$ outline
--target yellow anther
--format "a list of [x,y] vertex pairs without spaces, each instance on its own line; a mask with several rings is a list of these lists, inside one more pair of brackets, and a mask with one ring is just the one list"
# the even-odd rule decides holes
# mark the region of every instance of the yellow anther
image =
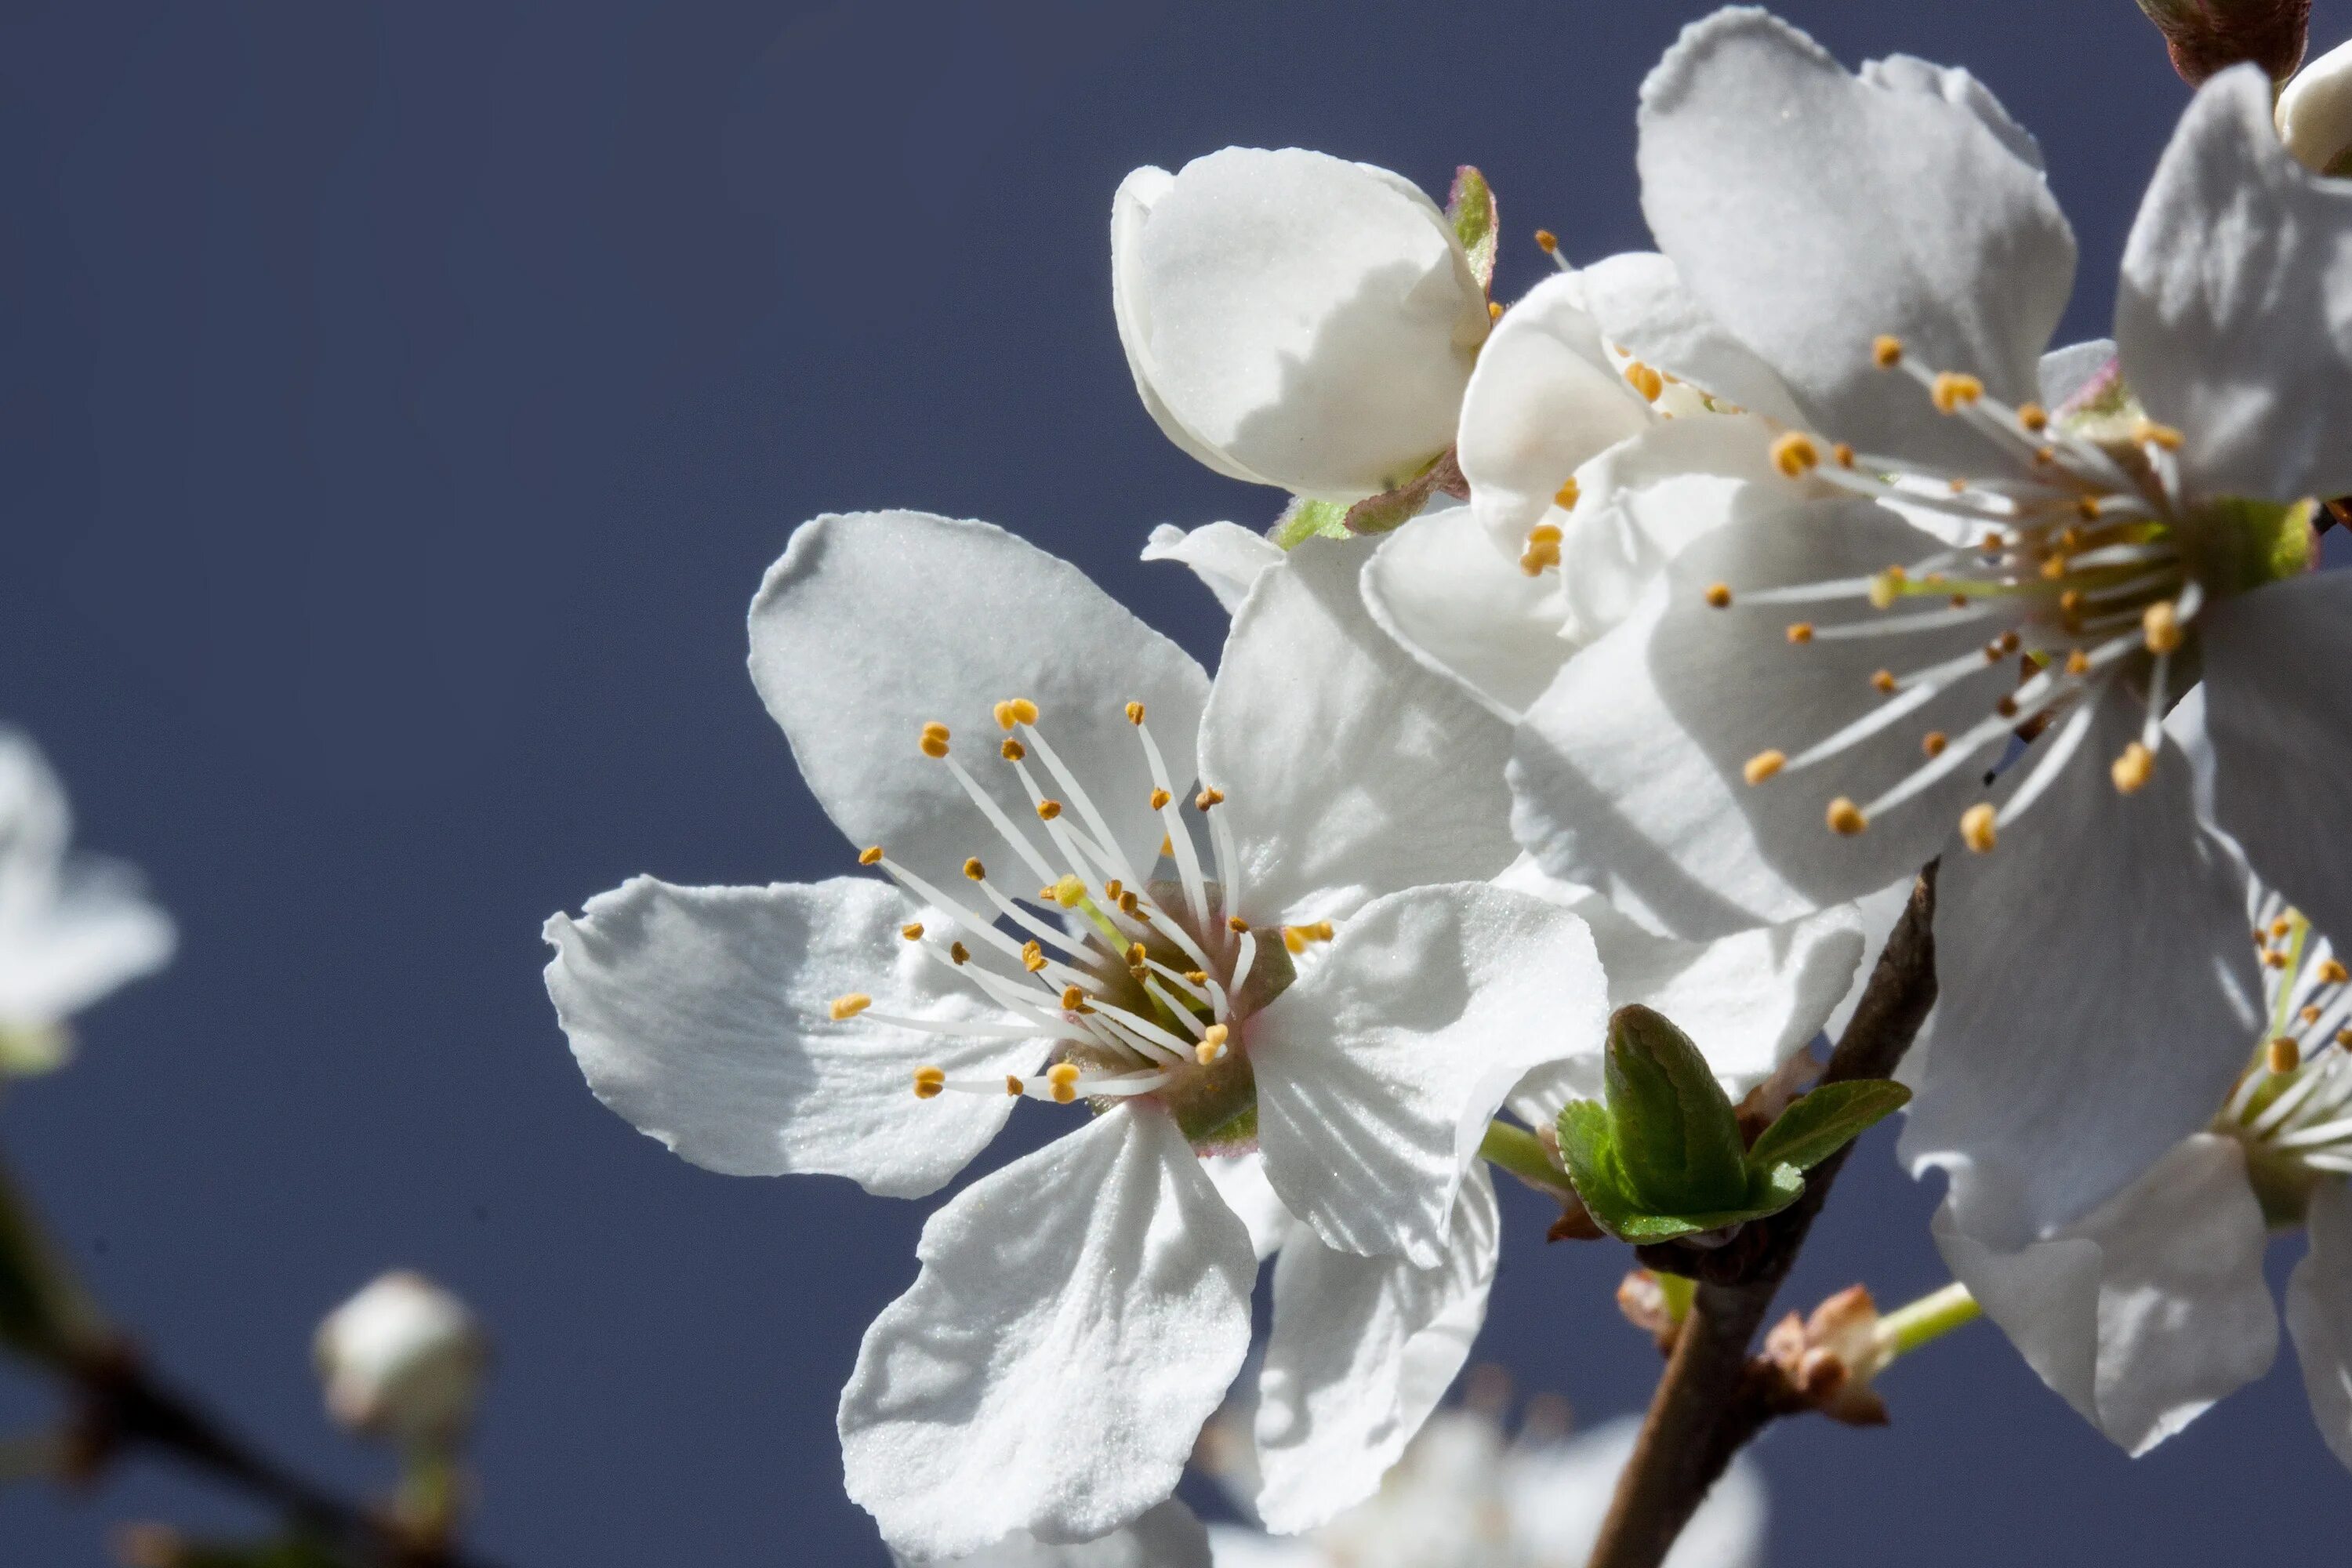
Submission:
[[2004,693],[1996,701],[1995,710],[1999,716],[2005,719],[2014,718],[2019,710],[2019,704],[2012,694]]
[[1322,920],[1315,922],[1306,928],[1313,941],[1330,942],[1334,936],[1334,923],[1328,920]]
[[2289,962],[2289,954],[2285,950],[2280,949],[2264,950],[2259,955],[2263,964],[2267,967],[2277,969],[2284,969]]
[[2323,1010],[2315,1005],[2309,1005],[2299,1010],[2298,1018],[2306,1026],[2317,1023]]
[[1063,908],[1075,908],[1086,899],[1086,885],[1077,876],[1066,874],[1049,889],[1054,901]]
[[1930,388],[1931,399],[1938,411],[1949,416],[1962,407],[1978,402],[1983,396],[1983,384],[1978,377],[1963,373],[1943,372],[1935,376]]
[[1938,731],[1931,731],[1922,737],[1922,748],[1924,754],[1930,759],[1939,756],[1947,748],[1948,742],[1945,732]]
[[1204,984],[1207,979],[1207,972],[1201,970],[1191,970],[1184,972],[1184,978],[1195,984]]
[[1009,1097],[1020,1097],[1025,1092],[1025,1085],[1023,1079],[1013,1075],[1007,1075],[1005,1079],[1006,1091]]
[[1855,464],[1855,449],[1848,443],[1837,442],[1832,447],[1832,459],[1843,469],[1852,469]]
[[1753,755],[1743,764],[1743,776],[1749,785],[1757,785],[1774,776],[1783,769],[1787,761],[1785,752],[1777,749],[1769,749]]
[[2070,616],[2079,616],[2084,608],[2084,597],[2081,590],[2068,589],[2060,594],[2059,607],[2063,615]]
[[1125,704],[1124,712],[1131,725],[1140,726],[1144,722],[1146,712],[1145,705],[1139,701],[1129,701]]
[[1717,583],[1708,586],[1705,592],[1705,600],[1710,607],[1720,609],[1728,607],[1733,601],[1732,591],[1727,584]]
[[[1159,856],[1163,858],[1172,858],[1172,840],[1169,834],[1164,832],[1161,844],[1159,849]],[[1125,900],[1122,900],[1122,908],[1129,908]]]
[[[2096,521],[2101,514],[2101,500],[2093,496],[2084,496],[2077,499],[2074,508],[2078,516],[2084,521]],[[2069,550],[2079,544],[2079,537],[2071,528],[2062,537],[2062,541]]]
[[1953,478],[1948,481],[1948,488],[1950,493],[1957,495],[1966,492],[1968,486],[1968,480],[1963,478]]
[[1001,755],[1006,760],[1017,762],[1025,758],[1025,748],[1016,740],[1008,737],[1002,742],[1000,747]]
[[1900,339],[1892,335],[1881,334],[1874,339],[1873,346],[1873,359],[1880,369],[1892,369],[1901,362],[1905,351]]
[[1144,943],[1138,942],[1129,944],[1126,954],[1129,964],[1133,968],[1143,968],[1149,963],[1149,954]]
[[[1118,902],[1122,912],[1131,917],[1138,915],[1139,898],[1134,889],[1127,889],[1120,894]],[[1163,837],[1163,854],[1165,844]]]
[[1663,394],[1664,379],[1656,370],[1639,361],[1630,361],[1624,368],[1623,375],[1628,384],[1646,401],[1654,402]]
[[2285,939],[2293,931],[2293,922],[2291,917],[2282,916],[2273,920],[2268,929],[2268,939],[2273,940]]
[[1307,945],[1307,939],[1298,927],[1286,925],[1282,930],[1285,947],[1293,956],[1303,953]]
[[1229,1027],[1226,1024],[1217,1023],[1207,1026],[1194,1049],[1196,1059],[1202,1066],[1210,1065],[1224,1053],[1229,1036]]
[[2032,454],[2032,460],[2036,465],[2046,466],[2055,462],[2056,456],[2055,447],[2044,445],[2036,448]]
[[1002,729],[1010,731],[1019,724],[1034,723],[1040,713],[1035,704],[1028,700],[1016,698],[999,701],[993,705],[993,715]]
[[1995,808],[1989,803],[1979,803],[1967,809],[1960,817],[1959,830],[1964,842],[1971,851],[1979,853],[1990,852],[1995,846],[1997,839]]
[[1770,458],[1776,468],[1786,477],[1798,478],[1818,467],[1821,456],[1818,446],[1810,437],[1801,432],[1790,431],[1776,438],[1769,449]]
[[1532,542],[1519,558],[1518,563],[1523,573],[1531,577],[1540,575],[1545,569],[1559,565],[1561,555],[1560,547],[1557,542],[1547,543]]
[[1054,1100],[1057,1103],[1068,1104],[1076,1099],[1079,1069],[1074,1063],[1063,1062],[1049,1067],[1046,1076]]
[[975,881],[984,880],[986,874],[985,868],[978,858],[970,858],[963,863],[962,871],[967,878]]
[[1556,253],[1558,248],[1558,238],[1551,231],[1538,228],[1534,237],[1536,244],[1548,255]]
[[1553,499],[1555,505],[1563,510],[1574,510],[1580,497],[1580,489],[1578,481],[1572,475],[1559,486]]
[[1871,679],[1871,683],[1874,689],[1882,694],[1893,694],[1897,689],[1897,680],[1890,670],[1883,668],[1874,672]]
[[2072,559],[2066,554],[2062,552],[2051,555],[2042,562],[2040,568],[2040,575],[2045,580],[2053,582],[2064,578],[2072,568]]
[[2346,1028],[2338,1031],[2334,1037],[2334,1043],[2339,1047],[2352,1050],[2352,1028]]
[[2342,984],[2352,979],[2352,973],[2340,961],[2331,958],[2323,962],[2317,968],[2317,975],[2322,983],[2331,984]]
[[970,956],[969,949],[959,941],[951,943],[950,951],[950,959],[957,966],[968,963]]
[[1118,879],[1112,879],[1106,882],[1104,889],[1106,898],[1114,902],[1119,900],[1124,890],[1123,883]]
[[923,725],[919,741],[919,748],[924,755],[936,759],[945,758],[949,753],[950,731],[945,725],[937,721],[930,721]]
[[1557,547],[1562,541],[1564,532],[1557,526],[1544,522],[1530,529],[1528,535],[1528,543],[1532,546],[1550,545]]
[[880,861],[884,857],[884,851],[880,846],[877,845],[863,849],[858,858],[859,864],[863,866],[871,866]]
[[1226,922],[1230,931],[1236,934],[1245,933],[1251,929],[1248,923],[1239,916],[1230,916]]
[[1864,832],[1868,826],[1867,817],[1850,798],[1840,796],[1831,802],[1826,812],[1826,822],[1831,830],[1842,836],[1854,836]]
[[918,1098],[926,1100],[937,1097],[946,1088],[946,1076],[942,1069],[935,1066],[925,1066],[915,1068],[913,1075],[913,1090]]
[[1223,801],[1225,797],[1223,792],[1213,786],[1204,786],[1196,795],[1194,801],[1196,807],[1202,811],[1205,812]]
[[2092,664],[2088,653],[2080,647],[2070,650],[2065,662],[2065,672],[2072,676],[2080,676],[2088,672]]
[[1151,793],[1150,799],[1150,809],[1157,811],[1167,806],[1172,797],[1168,790],[1156,788]]
[[1813,640],[1814,629],[1811,624],[1807,622],[1790,623],[1786,629],[1786,640],[1792,645],[1807,644]]
[[2037,403],[2029,402],[2020,405],[2016,411],[2020,424],[2030,432],[2039,433],[2045,428],[2049,421],[2047,411]]
[[2111,776],[2116,790],[2126,795],[2134,794],[2145,785],[2152,774],[2155,760],[2153,753],[2141,742],[2136,741],[2129,743],[2111,765]]
[[2013,629],[2001,634],[1995,644],[2003,655],[2017,653],[2021,646],[2021,636]]
[[1490,321],[1498,320],[1504,312],[1505,307],[1501,301],[1489,300],[1487,308],[1489,312]]
[[2273,1075],[2284,1075],[2294,1072],[2300,1066],[2301,1055],[2298,1043],[2291,1037],[2281,1036],[2270,1040],[2265,1048],[2265,1065]]
[[2183,443],[2183,434],[2176,428],[2144,418],[2136,421],[2133,430],[2134,444],[2153,445],[2168,451],[2178,451]]
[[2008,542],[2006,537],[2001,531],[1995,530],[1989,532],[1980,542],[1979,548],[1986,553],[1996,555],[2005,552]]
[[1049,821],[1055,820],[1061,815],[1063,808],[1060,802],[1049,798],[1037,801],[1034,810],[1041,820]]
[[830,1017],[835,1021],[843,1021],[855,1016],[871,1005],[873,1000],[869,994],[862,993],[849,993],[833,999],[829,1005]]
[[1060,1005],[1066,1012],[1076,1012],[1084,1010],[1087,998],[1086,993],[1077,984],[1065,986],[1060,996]]
[[903,939],[911,942],[920,941],[926,929],[920,922],[911,922],[900,927],[900,933]]
[[1025,970],[1033,973],[1040,972],[1048,965],[1039,942],[1033,940],[1024,944],[1021,952],[1022,960]]
[[2142,615],[2143,641],[2148,651],[2158,654],[2169,654],[2180,647],[2185,634],[2175,603],[2168,600],[2149,604]]

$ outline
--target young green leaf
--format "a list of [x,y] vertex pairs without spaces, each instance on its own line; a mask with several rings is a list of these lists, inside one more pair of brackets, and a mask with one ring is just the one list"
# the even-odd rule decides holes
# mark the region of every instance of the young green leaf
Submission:
[[1640,1213],[1640,1206],[1627,1189],[1615,1145],[1615,1134],[1609,1112],[1599,1101],[1571,1100],[1559,1112],[1557,1124],[1560,1152],[1573,1186],[1592,1219],[1613,1237],[1626,1237],[1625,1226]]
[[1269,539],[1286,552],[1312,537],[1350,538],[1346,521],[1349,503],[1295,497],[1268,532]]
[[1659,1215],[1735,1210],[1744,1205],[1748,1187],[1746,1152],[1733,1108],[1701,1053],[1677,1027],[1654,1010],[1635,1005],[1619,1009],[1611,1018],[1605,1068],[1605,1088],[1618,1158],[1632,1194],[1644,1211]]
[[1805,1171],[1825,1160],[1874,1124],[1906,1103],[1911,1097],[1909,1089],[1889,1081],[1871,1079],[1823,1084],[1792,1103],[1759,1138],[1747,1157],[1759,1173],[1784,1163]]
[[1445,212],[1481,287],[1490,289],[1497,253],[1499,236],[1498,208],[1492,189],[1479,170],[1470,165],[1461,165],[1457,170]]

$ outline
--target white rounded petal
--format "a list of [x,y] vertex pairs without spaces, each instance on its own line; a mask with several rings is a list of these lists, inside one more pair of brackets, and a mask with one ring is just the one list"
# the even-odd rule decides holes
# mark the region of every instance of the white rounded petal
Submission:
[[856,878],[762,888],[680,888],[642,877],[589,900],[581,917],[552,916],[542,933],[556,950],[545,980],[577,1061],[600,1101],[692,1163],[729,1174],[827,1173],[849,1176],[877,1195],[919,1196],[949,1181],[994,1134],[1010,1113],[1010,1097],[953,1092],[921,1100],[912,1091],[915,1068],[936,1064],[952,1078],[989,1082],[1034,1070],[1048,1049],[1044,1039],[923,1035],[863,1016],[832,1019],[831,1001],[854,992],[870,996],[875,1012],[996,1027],[1008,1016],[900,937],[900,927],[927,913],[888,884]]
[[[1212,1534],[1182,1502],[1171,1497],[1127,1526],[1089,1541],[1066,1543],[1042,1542],[1025,1532],[1016,1532],[975,1552],[950,1560],[956,1568],[1226,1568],[1221,1550],[1213,1551]],[[916,1558],[894,1552],[898,1568],[947,1568],[940,1560]]]
[[[1825,809],[1838,795],[1866,804],[1923,766],[1922,736],[1933,730],[1958,735],[1986,718],[2015,676],[2006,662],[1957,677],[1916,709],[1875,694],[1872,676],[1883,665],[1918,669],[1976,649],[1986,633],[1978,624],[1947,626],[1893,637],[1843,637],[1841,627],[1892,621],[1861,597],[1798,605],[1757,604],[1742,596],[1773,587],[1855,579],[1922,558],[1939,546],[1883,508],[1863,501],[1799,501],[1715,528],[1679,553],[1632,617],[1571,659],[1518,730],[1510,773],[1517,838],[1552,876],[1600,890],[1621,909],[1661,933],[1701,940],[1789,921],[1861,897],[1914,871],[1947,840],[1979,770],[1963,765],[1853,837],[1831,832]],[[1794,763],[1811,747],[1884,715],[1876,729],[1822,760],[1748,785],[1742,772],[1749,759],[1776,749]],[[1820,628],[1811,642],[1790,644],[1786,628],[1801,619]],[[1734,590],[1728,608],[1711,607],[1706,594],[1718,581]]]
[[1439,1265],[1461,1177],[1507,1090],[1538,1064],[1586,1049],[1606,1026],[1606,983],[1584,923],[1557,905],[1483,884],[1450,884],[1390,894],[1342,921],[1328,953],[1251,1023],[1249,1039],[1267,1174],[1281,1200],[1332,1248],[1369,1256],[1401,1256],[1425,1268]]
[[[1907,908],[1916,877],[1907,875],[1854,901],[1863,942],[1862,955],[1847,991],[1822,1026],[1832,1043],[1842,1037],[1859,1004],[1888,939]],[[1914,1069],[1924,1066],[1925,1029],[1904,1058],[1898,1078],[1907,1084],[1915,1084]]]
[[2327,1182],[2314,1193],[2307,1216],[2310,1248],[2291,1277],[2286,1295],[2286,1321],[2294,1343],[2313,1415],[2330,1450],[2347,1467],[2352,1467],[2352,1192],[2341,1178]]
[[417,1273],[398,1269],[382,1275],[327,1315],[313,1337],[313,1357],[332,1416],[350,1429],[394,1440],[406,1447],[447,1446],[458,1440],[469,1425],[488,1360],[489,1342],[479,1321],[462,1300]]
[[1358,585],[1371,541],[1307,540],[1262,574],[1232,627],[1201,730],[1201,780],[1224,792],[1223,813],[1241,864],[1228,904],[1257,925],[1328,916],[1382,893],[1430,882],[1492,877],[1514,858],[1502,773],[1510,729],[1456,684],[1423,668],[1374,623]]
[[1774,370],[1815,428],[1863,448],[1982,471],[1990,447],[1966,422],[1938,416],[1923,390],[1876,369],[1871,350],[1877,334],[1898,335],[1918,364],[1979,375],[1993,396],[2016,404],[2034,395],[2036,364],[2071,291],[2075,244],[2033,157],[2021,155],[2020,134],[1983,90],[1913,62],[1890,62],[1857,79],[1801,32],[1759,10],[1726,9],[1688,27],[1643,87],[1638,160],[1649,226],[1702,309]]
[[1190,163],[1174,175],[1140,170],[1122,186],[1113,216],[1114,301],[1122,340],[1147,406],[1177,444],[1221,472],[1328,499],[1352,499],[1400,484],[1452,442],[1465,384],[1488,325],[1485,294],[1442,212],[1417,189],[1388,172],[1306,151],[1229,148]]
[[1652,411],[1612,366],[1575,275],[1549,278],[1505,312],[1478,359],[1462,402],[1456,458],[1471,489],[1470,508],[1515,558],[1529,529],[1545,521],[1556,494],[1586,461],[1653,422]]
[[1168,523],[1155,526],[1140,556],[1145,561],[1173,560],[1190,568],[1230,616],[1238,610],[1259,574],[1284,558],[1283,550],[1261,533],[1228,521],[1216,521],[1187,531]]
[[1435,1268],[1420,1268],[1401,1258],[1370,1258],[1329,1249],[1307,1234],[1283,1247],[1273,1273],[1274,1320],[1260,1378],[1255,1437],[1264,1481],[1256,1510],[1268,1529],[1285,1534],[1311,1529],[1372,1494],[1461,1370],[1483,1321],[1498,1256],[1500,1218],[1491,1180],[1475,1164],[1462,1184],[1442,1261]]
[[1137,1520],[1171,1493],[1202,1424],[1216,1407],[1246,1354],[1255,1261],[1244,1227],[1224,1205],[1171,1121],[1146,1105],[1117,1108],[970,1186],[928,1221],[917,1250],[922,1272],[869,1328],[838,1410],[848,1494],[874,1515],[892,1547],[919,1557],[950,1557],[982,1548],[1018,1530],[1048,1542],[1089,1541]]
[[2038,371],[2041,401],[2047,409],[2058,410],[2114,363],[2117,349],[2113,340],[2101,338],[2085,341],[2053,350],[2043,356]]
[[2315,174],[2327,174],[2352,144],[2352,42],[2347,42],[2306,63],[2278,93],[2273,115],[2278,136],[2295,159]]
[[[2199,824],[2187,760],[2166,738],[2148,784],[2129,797],[2114,791],[2105,763],[2140,733],[2139,700],[2116,686],[2105,692],[2076,758],[1989,854],[1948,854],[1939,875],[1935,928],[1939,988],[1933,1044],[1900,1146],[1906,1162],[1948,1166],[1970,1233],[2006,1248],[2071,1225],[2105,1202],[2216,1113],[2263,1027],[2263,989],[2246,927],[2243,877],[2228,847]],[[1994,793],[2003,799],[2036,760],[2027,752]]]
[[1777,374],[1754,353],[1711,317],[1684,285],[1674,261],[1656,252],[1628,252],[1608,258],[1583,269],[1580,275],[1590,312],[1606,341],[1654,368],[1675,375],[1717,399],[1788,425],[1802,425],[1803,418]]
[[[2135,1458],[2177,1432],[2212,1404],[2267,1371],[2275,1354],[2279,1319],[2262,1269],[2268,1232],[2235,1141],[2199,1132],[2168,1152],[2134,1184],[2076,1224],[2013,1249],[1992,1245],[1969,1233],[1967,1205],[1948,1201],[1936,1217],[1933,1233],[1948,1264],[2045,1383]],[[2003,1206],[1980,1184],[1971,1197],[1978,1207]]]
[[1425,669],[1451,679],[1503,721],[1511,724],[1545,689],[1574,647],[1559,635],[1566,614],[1559,572],[1529,575],[1502,549],[1469,507],[1455,507],[1423,513],[1384,537],[1364,566],[1360,584],[1366,607],[1375,622]]
[[2151,182],[2125,247],[2115,329],[2124,374],[2151,416],[2181,431],[2180,472],[2191,492],[2291,500],[2352,489],[2352,449],[2341,437],[2352,419],[2352,184],[2312,174],[2278,143],[2270,117],[2270,82],[2260,68],[2245,64],[2210,78],[2186,110]]
[[2205,667],[2203,720],[2214,821],[2236,840],[2263,880],[2280,890],[2322,931],[2352,931],[2352,841],[2340,828],[2352,806],[2352,689],[2342,677],[2352,647],[2352,574],[2325,570],[2216,603],[2200,618]]
[[1242,1526],[1221,1525],[1210,1527],[1210,1537],[1213,1568],[1331,1568],[1325,1554],[1318,1546],[1307,1541],[1276,1538]]
[[[1524,1445],[1509,1453],[1504,1476],[1510,1536],[1526,1563],[1581,1563],[1597,1542],[1620,1476],[1633,1449],[1641,1422],[1629,1416],[1610,1422],[1559,1443]],[[1768,1502],[1762,1479],[1754,1462],[1742,1453],[1715,1484],[1665,1558],[1665,1568],[1760,1568],[1766,1539]]]
[[1204,1155],[1201,1166],[1230,1209],[1242,1219],[1250,1235],[1254,1250],[1260,1262],[1276,1253],[1297,1224],[1276,1194],[1265,1173],[1263,1153],[1252,1151],[1237,1154]]
[[988,523],[893,511],[822,516],[802,526],[768,574],[750,612],[751,676],[770,712],[785,731],[804,779],[831,820],[859,848],[875,844],[940,889],[956,889],[964,858],[977,855],[1017,888],[1028,884],[1029,869],[971,802],[947,766],[917,750],[925,723],[947,724],[953,755],[1057,866],[1060,859],[1035,824],[1030,799],[997,750],[1003,736],[992,716],[998,701],[1023,697],[1038,705],[1042,732],[1104,816],[1127,858],[1147,875],[1163,829],[1147,803],[1153,783],[1124,705],[1139,700],[1177,783],[1188,779],[1207,677],[1186,653],[1104,594],[1076,568]]

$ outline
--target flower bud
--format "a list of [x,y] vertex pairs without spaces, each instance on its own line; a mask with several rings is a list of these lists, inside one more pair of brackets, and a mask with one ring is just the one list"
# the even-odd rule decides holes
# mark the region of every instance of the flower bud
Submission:
[[2304,58],[2311,0],[2137,0],[2141,9],[2163,34],[2170,58],[2179,75],[2193,86],[2231,65],[2250,60],[2262,66],[2276,80],[2284,80]]
[[450,1446],[462,1436],[471,1418],[488,1357],[488,1339],[466,1303],[419,1274],[398,1269],[382,1276],[328,1315],[318,1330],[313,1351],[331,1416],[352,1431],[392,1439],[404,1447]]
[[2291,154],[2315,173],[2339,175],[2352,171],[2352,41],[2333,48],[2298,71],[2279,94],[2273,115],[2281,137]]
[[1764,1355],[1779,1368],[1791,1398],[1847,1425],[1884,1425],[1889,1417],[1883,1400],[1871,1384],[1888,1359],[1877,1338],[1879,1316],[1868,1290],[1858,1284],[1828,1298],[1803,1319],[1792,1310],[1766,1335]]

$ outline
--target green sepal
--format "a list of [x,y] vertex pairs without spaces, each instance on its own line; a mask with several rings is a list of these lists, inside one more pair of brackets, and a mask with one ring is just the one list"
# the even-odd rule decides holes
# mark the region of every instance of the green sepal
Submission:
[[1868,1079],[1823,1084],[1794,1101],[1759,1136],[1747,1155],[1751,1167],[1759,1171],[1788,1164],[1801,1173],[1823,1162],[1873,1125],[1908,1102],[1912,1092],[1905,1086],[1886,1080]]
[[1295,496],[1267,533],[1267,538],[1286,552],[1313,537],[1347,538],[1351,536],[1346,521],[1352,503],[1314,500]]
[[1704,1057],[1684,1033],[1660,1014],[1641,1005],[1621,1008],[1611,1017],[1605,1063],[1605,1090],[1616,1152],[1630,1194],[1644,1212],[1655,1215],[1690,1215],[1744,1207],[1748,1187],[1746,1151],[1733,1107]]
[[2190,558],[2199,579],[2218,594],[2239,593],[2307,573],[2317,566],[2318,541],[2313,526],[2318,505],[2309,499],[2284,504],[2254,498],[2221,497],[2200,504],[2178,531],[2183,550]]
[[1492,188],[1477,168],[1465,164],[1458,167],[1449,195],[1446,215],[1482,289],[1490,289],[1498,250],[1499,228],[1498,208]]

